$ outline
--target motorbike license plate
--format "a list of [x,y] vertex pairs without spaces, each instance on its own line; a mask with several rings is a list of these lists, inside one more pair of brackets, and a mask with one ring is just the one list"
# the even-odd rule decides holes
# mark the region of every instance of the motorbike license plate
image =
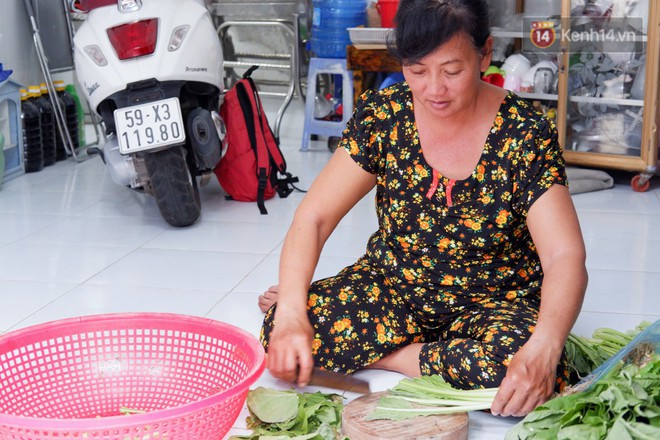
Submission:
[[128,154],[160,147],[183,143],[186,137],[178,98],[167,99],[129,107],[121,108],[114,111],[115,126],[121,154]]

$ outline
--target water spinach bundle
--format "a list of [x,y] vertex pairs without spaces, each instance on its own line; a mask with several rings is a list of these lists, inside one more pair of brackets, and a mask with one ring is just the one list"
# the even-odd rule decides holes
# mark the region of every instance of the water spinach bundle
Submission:
[[568,338],[565,347],[570,364],[573,369],[580,379],[586,376],[627,345],[638,335],[652,324],[647,321],[643,321],[634,329],[623,332],[609,328],[598,328],[592,334],[591,338],[581,336],[571,333]]
[[538,407],[507,433],[505,440],[569,440],[578,439],[601,440],[655,440],[660,439],[660,357],[656,353],[645,365],[639,366],[634,363],[615,369],[606,376],[595,382],[587,390],[555,398]]

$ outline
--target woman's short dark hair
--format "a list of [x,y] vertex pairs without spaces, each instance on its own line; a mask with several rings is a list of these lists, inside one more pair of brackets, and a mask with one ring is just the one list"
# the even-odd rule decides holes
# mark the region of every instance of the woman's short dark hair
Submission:
[[486,0],[400,0],[395,19],[394,41],[390,40],[389,48],[393,55],[406,64],[412,64],[420,60],[459,33],[463,32],[470,37],[475,48],[481,50],[490,34],[488,6]]

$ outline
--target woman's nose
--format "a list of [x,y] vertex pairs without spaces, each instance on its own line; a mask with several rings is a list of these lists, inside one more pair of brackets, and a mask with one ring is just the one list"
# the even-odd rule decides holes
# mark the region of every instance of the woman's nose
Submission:
[[428,92],[433,95],[441,95],[447,92],[447,87],[446,80],[442,74],[433,74],[428,78],[428,82],[426,83],[426,87]]

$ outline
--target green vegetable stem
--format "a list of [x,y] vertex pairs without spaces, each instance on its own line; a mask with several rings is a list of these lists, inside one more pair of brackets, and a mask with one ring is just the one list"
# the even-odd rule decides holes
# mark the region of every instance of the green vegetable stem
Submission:
[[624,333],[610,328],[599,328],[594,331],[591,338],[576,335],[572,333],[569,336],[565,346],[569,362],[580,380],[597,368],[627,345],[640,333],[652,324],[647,321],[642,321],[637,327]]
[[434,375],[401,380],[396,386],[389,390],[387,395],[379,399],[375,410],[366,417],[367,420],[385,419],[390,420],[401,420],[419,416],[435,415],[489,409],[499,388],[463,390],[454,389],[438,375]]

